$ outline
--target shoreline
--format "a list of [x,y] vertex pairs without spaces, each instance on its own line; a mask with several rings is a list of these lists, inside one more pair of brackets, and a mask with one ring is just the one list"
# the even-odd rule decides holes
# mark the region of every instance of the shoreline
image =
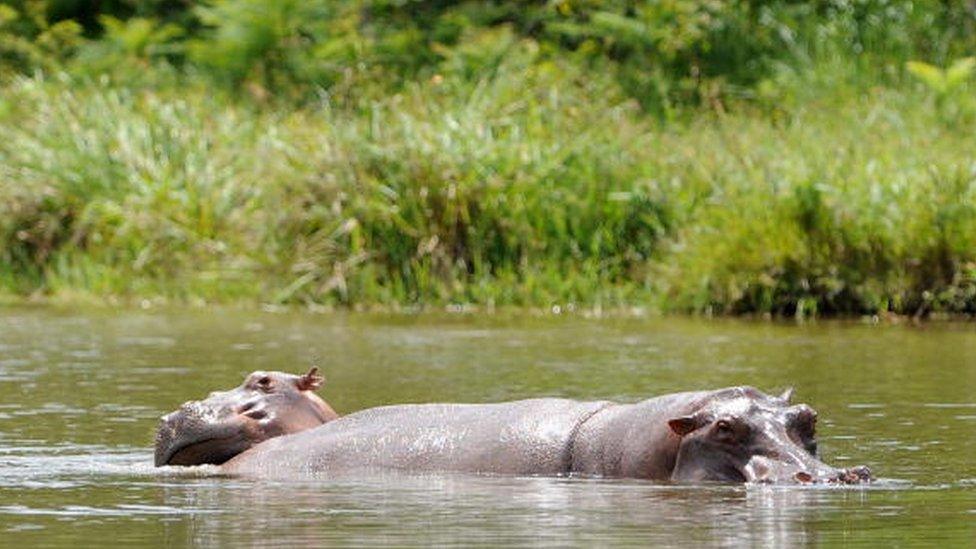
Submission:
[[893,313],[869,314],[822,315],[801,317],[766,313],[726,314],[707,314],[690,311],[664,311],[644,306],[595,307],[570,304],[555,304],[549,307],[535,306],[458,304],[386,305],[381,304],[333,305],[311,304],[276,304],[245,300],[235,301],[172,300],[159,298],[104,296],[85,294],[35,297],[0,294],[0,310],[7,308],[30,308],[78,311],[83,310],[103,311],[112,310],[159,312],[239,311],[253,313],[323,315],[379,315],[399,317],[435,317],[462,318],[468,316],[491,318],[568,318],[605,320],[677,319],[681,320],[736,321],[777,325],[790,324],[815,324],[819,322],[874,325],[909,325],[920,326],[932,323],[966,323],[976,321],[976,316],[956,313],[933,312],[920,317]]

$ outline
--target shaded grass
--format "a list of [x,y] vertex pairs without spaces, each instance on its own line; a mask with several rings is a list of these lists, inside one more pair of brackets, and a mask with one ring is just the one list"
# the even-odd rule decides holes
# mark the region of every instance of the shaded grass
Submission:
[[3,90],[0,133],[0,291],[23,294],[161,297],[166,299],[348,305],[466,303],[508,305],[652,306],[656,309],[721,313],[834,314],[883,312],[976,312],[973,137],[963,124],[948,124],[913,90],[879,90],[798,103],[788,109],[742,108],[723,116],[702,113],[663,127],[646,118],[613,84],[568,65],[545,63],[519,65],[517,56],[489,78],[471,86],[436,80],[407,86],[403,93],[337,111],[324,104],[300,109],[247,107],[211,95],[203,88],[122,89],[104,83],[35,78],[17,80]]

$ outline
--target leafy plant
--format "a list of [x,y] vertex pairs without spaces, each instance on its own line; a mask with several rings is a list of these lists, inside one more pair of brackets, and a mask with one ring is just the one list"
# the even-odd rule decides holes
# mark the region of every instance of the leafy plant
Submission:
[[4,68],[27,72],[37,69],[57,70],[63,61],[73,53],[82,42],[82,26],[77,22],[70,19],[58,21],[49,21],[47,1],[39,0],[28,0],[23,2],[20,11],[11,5],[0,4],[0,77]]
[[947,96],[958,91],[972,76],[976,67],[976,57],[966,57],[955,61],[948,67],[944,69],[921,61],[910,61],[906,63],[906,70],[921,81],[931,90],[940,96]]
[[920,61],[910,61],[906,63],[906,70],[924,84],[928,90],[934,94],[935,106],[937,111],[944,121],[950,123],[958,121],[958,117],[967,110],[972,108],[972,98],[965,92],[966,86],[976,70],[976,57],[968,57],[955,60],[945,69]]
[[102,16],[100,20],[105,30],[102,42],[110,44],[113,49],[126,57],[146,61],[155,56],[169,54],[178,51],[174,42],[185,35],[184,30],[174,24],[162,24],[150,18],[136,17],[124,21],[112,16]]
[[300,93],[302,86],[319,84],[322,75],[318,70],[321,66],[314,57],[317,40],[326,35],[333,4],[325,0],[217,0],[211,4],[198,7],[196,13],[207,30],[204,35],[191,42],[189,52],[191,60],[210,69],[235,87],[247,82],[253,95],[261,98],[271,94]]

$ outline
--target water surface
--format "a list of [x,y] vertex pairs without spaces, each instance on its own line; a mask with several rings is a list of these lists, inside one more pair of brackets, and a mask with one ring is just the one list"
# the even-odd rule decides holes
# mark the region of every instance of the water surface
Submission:
[[[0,543],[12,546],[68,546],[102,540],[131,546],[200,544],[465,545],[510,543],[542,545],[656,543],[674,545],[946,543],[972,544],[976,533],[976,326],[938,322],[921,326],[876,326],[853,322],[820,322],[801,325],[722,320],[436,315],[416,316],[195,311],[76,311],[45,308],[7,308],[0,310]],[[542,396],[631,401],[667,392],[750,384],[771,392],[795,385],[798,398],[820,410],[820,449],[826,461],[837,466],[868,464],[883,480],[868,488],[796,488],[719,485],[694,487],[625,480],[390,474],[348,478],[283,481],[245,480],[214,475],[208,468],[153,470],[150,438],[157,419],[183,401],[236,385],[254,369],[300,370],[318,364],[328,378],[322,394],[340,413],[389,403],[443,401],[484,402]]]

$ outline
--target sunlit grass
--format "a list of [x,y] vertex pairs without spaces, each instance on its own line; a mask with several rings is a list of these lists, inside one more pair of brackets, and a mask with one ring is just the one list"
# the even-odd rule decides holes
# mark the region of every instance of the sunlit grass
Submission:
[[652,306],[657,309],[722,313],[767,312],[786,314],[957,311],[976,310],[973,137],[964,123],[949,123],[912,91],[878,91],[801,103],[785,109],[741,108],[728,115],[692,113],[688,121],[659,126],[608,82],[568,66],[539,63],[524,68],[515,64],[474,86],[437,81],[408,85],[403,93],[340,110],[323,103],[299,108],[255,108],[227,101],[195,86],[127,90],[104,84],[22,78],[4,89],[0,120],[0,291],[7,293],[165,299],[183,301],[366,305],[467,303],[505,305]]

